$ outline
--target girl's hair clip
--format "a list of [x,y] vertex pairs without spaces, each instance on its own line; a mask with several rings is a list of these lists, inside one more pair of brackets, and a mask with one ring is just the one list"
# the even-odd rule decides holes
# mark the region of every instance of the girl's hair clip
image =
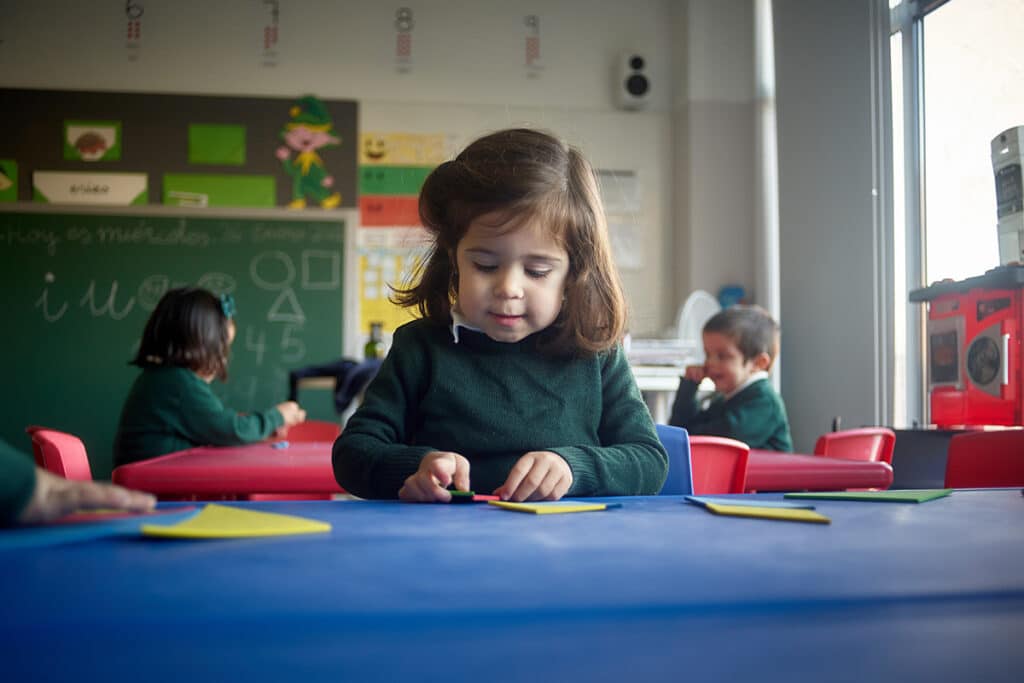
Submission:
[[235,301],[232,295],[228,293],[220,294],[220,303],[223,314],[229,319],[233,318],[236,312],[236,308]]

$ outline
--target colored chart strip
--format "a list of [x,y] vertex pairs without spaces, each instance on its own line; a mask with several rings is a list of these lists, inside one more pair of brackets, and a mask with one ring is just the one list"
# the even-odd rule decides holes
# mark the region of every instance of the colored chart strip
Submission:
[[359,174],[359,194],[364,195],[418,195],[424,180],[434,167],[426,166],[361,166]]
[[414,196],[403,196],[365,195],[360,198],[361,225],[366,226],[419,226],[418,198]]

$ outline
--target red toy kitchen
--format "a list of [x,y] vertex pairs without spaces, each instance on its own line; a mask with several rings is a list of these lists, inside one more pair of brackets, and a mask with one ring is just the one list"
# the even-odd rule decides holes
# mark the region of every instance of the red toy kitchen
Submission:
[[1022,369],[1022,332],[1024,328],[1024,265],[1012,264],[994,268],[983,275],[958,281],[943,281],[909,293],[910,302],[928,302],[927,329],[928,387],[930,399],[930,423],[941,428],[972,426],[1024,425],[1024,373]]

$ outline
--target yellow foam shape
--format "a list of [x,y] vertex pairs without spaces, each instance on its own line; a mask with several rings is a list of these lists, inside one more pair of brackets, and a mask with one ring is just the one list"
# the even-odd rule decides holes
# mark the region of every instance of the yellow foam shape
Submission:
[[488,501],[489,504],[505,509],[538,514],[553,514],[604,510],[608,507],[603,503],[577,503],[573,502],[561,503],[557,502],[541,503],[520,503],[505,501]]
[[142,535],[167,538],[209,539],[214,538],[238,538],[319,533],[331,531],[331,524],[296,516],[249,510],[215,504],[207,504],[198,514],[177,524],[171,525],[146,524],[141,526]]
[[772,508],[736,505],[730,505],[707,502],[704,507],[717,514],[723,515],[773,519],[778,520],[807,522],[829,524],[832,519],[812,510],[802,509]]

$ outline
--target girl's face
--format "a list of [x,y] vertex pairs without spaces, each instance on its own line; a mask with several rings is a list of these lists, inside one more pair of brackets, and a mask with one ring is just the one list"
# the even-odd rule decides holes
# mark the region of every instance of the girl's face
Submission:
[[481,330],[491,339],[501,342],[516,342],[551,325],[560,313],[569,266],[568,253],[543,226],[531,220],[509,232],[494,226],[493,216],[485,215],[473,222],[457,246],[458,290],[456,308],[470,325]]
[[228,346],[230,347],[235,339],[236,333],[236,325],[233,319],[229,319],[227,322],[227,330]]
[[730,393],[741,385],[756,371],[761,369],[758,358],[744,360],[743,355],[735,343],[728,337],[718,332],[706,332],[702,335],[706,358],[704,366],[705,374],[714,382],[716,391],[726,394]]

